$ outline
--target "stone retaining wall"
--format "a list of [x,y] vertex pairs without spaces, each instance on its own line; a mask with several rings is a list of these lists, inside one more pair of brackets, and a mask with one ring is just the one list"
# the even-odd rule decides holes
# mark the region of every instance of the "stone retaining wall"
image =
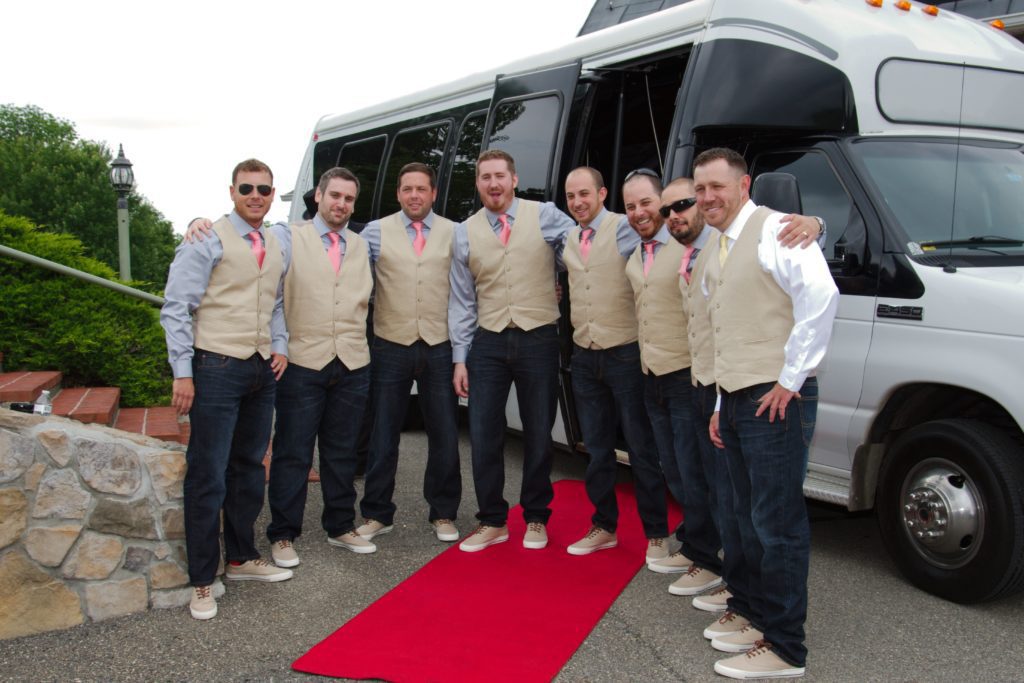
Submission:
[[186,605],[190,597],[186,569],[182,486],[185,470],[184,446],[110,428],[84,424],[58,417],[42,417],[0,409],[0,639],[71,627],[89,621],[98,621],[146,610]]

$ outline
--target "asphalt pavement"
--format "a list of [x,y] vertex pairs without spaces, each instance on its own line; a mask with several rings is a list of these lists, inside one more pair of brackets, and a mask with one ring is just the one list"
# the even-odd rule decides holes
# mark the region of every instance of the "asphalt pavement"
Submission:
[[[395,497],[399,509],[394,532],[379,539],[379,552],[362,556],[327,545],[319,525],[320,505],[319,485],[311,485],[304,536],[295,545],[303,561],[293,580],[277,584],[231,583],[219,602],[220,614],[208,623],[191,620],[187,608],[155,611],[53,633],[0,642],[0,681],[303,681],[324,679],[291,671],[290,663],[449,546],[435,540],[426,521],[427,508],[420,492],[427,440],[422,432],[405,432]],[[904,580],[884,552],[874,518],[868,514],[849,515],[840,509],[811,503],[812,545],[809,592],[807,681],[847,682],[880,681],[919,682],[1024,681],[1024,594],[999,602],[968,606],[953,604],[919,591]],[[692,608],[689,599],[670,595],[666,590],[673,577],[641,569],[555,680],[559,682],[678,681],[725,681],[713,672],[714,661],[727,655],[714,651],[700,634],[715,616]],[[463,534],[472,528],[475,507],[470,470],[468,436],[462,433],[461,444],[465,490],[458,524]],[[514,504],[520,486],[521,442],[508,438],[506,498]],[[555,459],[553,479],[583,478],[585,458],[560,452]],[[629,468],[621,467],[620,478],[629,479]],[[452,656],[458,656],[459,643],[452,642]]]

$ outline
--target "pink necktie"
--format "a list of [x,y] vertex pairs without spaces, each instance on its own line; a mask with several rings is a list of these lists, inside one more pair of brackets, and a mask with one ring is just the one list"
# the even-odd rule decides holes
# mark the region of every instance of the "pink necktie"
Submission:
[[335,273],[339,274],[342,259],[342,255],[340,245],[340,237],[334,230],[330,230],[327,234],[328,234],[331,244],[327,252]]
[[689,284],[691,279],[691,275],[690,262],[695,249],[693,246],[687,246],[680,267],[679,274],[685,277],[686,282]]
[[498,215],[498,219],[502,226],[499,234],[499,238],[503,245],[507,246],[510,238],[510,226],[507,214],[502,214]]
[[422,255],[426,242],[423,232],[423,223],[420,221],[415,221],[411,224],[417,233],[413,240],[412,245],[417,256],[418,257]]
[[583,230],[581,234],[580,250],[585,264],[588,260],[591,247],[591,242],[594,231],[593,229],[588,227]]
[[646,254],[646,259],[644,263],[644,277],[647,277],[653,264],[655,254],[654,251],[655,241],[644,242],[643,244]]
[[256,259],[259,268],[261,269],[264,261],[265,251],[262,240],[262,236],[258,230],[252,230],[248,235],[251,241],[251,247]]

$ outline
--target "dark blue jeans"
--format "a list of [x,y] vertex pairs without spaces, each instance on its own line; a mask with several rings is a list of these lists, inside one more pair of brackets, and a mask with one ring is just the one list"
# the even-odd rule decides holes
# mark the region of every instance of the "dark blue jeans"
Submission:
[[262,463],[270,439],[276,383],[269,362],[256,354],[245,361],[196,348],[192,363],[195,395],[190,413],[191,433],[186,456],[187,470],[184,481],[184,509],[189,578],[192,585],[203,586],[213,584],[220,558],[220,513],[223,508],[225,560],[243,562],[258,558],[253,528],[263,504],[265,475]]
[[550,480],[551,460],[551,433],[556,413],[559,349],[556,325],[551,324],[526,331],[515,328],[496,333],[478,327],[467,360],[469,383],[469,416],[473,474],[479,510],[476,517],[483,525],[500,526],[506,524],[509,506],[503,495],[504,479],[505,410],[512,383],[516,386],[519,412],[523,427],[523,472],[520,500],[525,521],[547,522],[550,516],[549,505],[554,495]]
[[632,343],[604,350],[591,350],[575,345],[571,363],[572,384],[583,440],[589,456],[585,479],[588,496],[596,509],[592,517],[592,524],[613,533],[617,529],[618,512],[615,488],[617,463],[615,455],[617,426],[621,424],[630,454],[631,470],[634,478],[638,509],[647,538],[660,538],[668,535],[665,491],[657,450],[644,402],[644,383],[638,343]]
[[417,381],[418,399],[428,439],[428,454],[423,486],[424,497],[429,505],[429,520],[456,518],[461,495],[461,478],[458,448],[458,405],[452,382],[452,354],[450,342],[446,341],[432,346],[421,340],[407,347],[378,337],[374,342],[372,378],[375,416],[361,509],[363,516],[391,526],[396,508],[393,502],[401,430],[408,405],[412,381]]
[[752,611],[749,602],[748,578],[745,573],[736,570],[743,557],[738,523],[733,508],[732,484],[726,460],[725,451],[715,447],[710,440],[709,425],[716,403],[716,385],[705,386],[698,383],[693,390],[693,400],[695,420],[695,434],[706,477],[710,485],[709,499],[713,518],[721,540],[724,558],[721,564],[721,574],[732,596],[729,601],[729,609],[750,620]]
[[780,657],[795,666],[805,666],[806,656],[804,625],[807,607],[807,584],[810,544],[809,522],[802,489],[807,467],[808,449],[816,421],[818,390],[815,378],[808,378],[800,390],[801,398],[792,400],[787,407],[786,418],[769,423],[767,411],[755,418],[759,398],[772,389],[773,383],[758,384],[735,392],[722,392],[720,427],[734,494],[733,504],[739,528],[743,560],[737,570],[748,578],[752,613],[749,617]]
[[711,486],[697,443],[691,371],[686,368],[657,377],[650,373],[645,376],[645,399],[666,480],[670,491],[683,508],[685,521],[676,531],[676,536],[682,543],[682,552],[697,565],[718,574],[722,571],[718,553],[721,543],[712,513]]
[[276,407],[276,420],[268,492],[271,520],[266,533],[271,541],[291,540],[301,535],[308,484],[308,477],[315,445],[319,452],[321,487],[324,503],[321,524],[329,536],[338,536],[354,529],[355,503],[354,475],[356,466],[356,450],[364,410],[369,390],[370,365],[351,371],[336,358],[319,371],[290,363],[278,384]]

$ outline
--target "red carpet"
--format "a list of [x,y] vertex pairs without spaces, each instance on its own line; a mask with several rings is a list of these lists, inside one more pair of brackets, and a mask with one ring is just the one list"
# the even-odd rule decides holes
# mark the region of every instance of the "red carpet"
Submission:
[[[569,555],[565,549],[589,528],[592,511],[582,481],[556,481],[548,548],[528,551],[521,546],[524,525],[518,505],[509,513],[510,540],[477,553],[464,553],[454,544],[292,664],[295,670],[313,674],[356,679],[382,679],[396,683],[477,681],[526,683],[553,679],[643,564],[646,545],[631,486],[620,484],[617,491],[620,514],[617,548],[579,557]],[[670,530],[679,522],[679,511],[670,514]],[[442,646],[447,656],[437,655]]]

